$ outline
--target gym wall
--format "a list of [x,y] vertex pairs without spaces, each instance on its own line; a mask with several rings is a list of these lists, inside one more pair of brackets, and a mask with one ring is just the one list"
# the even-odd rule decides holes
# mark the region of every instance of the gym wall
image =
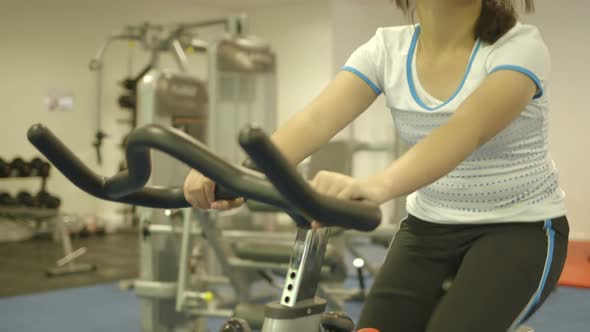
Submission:
[[552,58],[551,84],[550,89],[552,104],[551,108],[550,127],[551,155],[560,171],[560,182],[567,195],[566,202],[571,230],[571,237],[577,239],[590,239],[590,206],[587,199],[590,195],[590,174],[587,169],[590,162],[588,126],[590,122],[590,112],[588,112],[588,76],[590,72],[590,65],[587,54],[590,50],[590,39],[586,13],[590,12],[590,2],[586,0],[570,0],[566,1],[536,0],[537,13],[524,20],[538,26],[550,50]]
[[303,109],[322,89],[333,77],[331,57],[333,41],[331,20],[332,16],[330,2],[326,0],[298,1],[287,2],[279,5],[271,5],[248,10],[250,25],[250,32],[266,40],[273,48],[277,55],[278,89],[278,119],[279,123],[286,121],[291,115]]

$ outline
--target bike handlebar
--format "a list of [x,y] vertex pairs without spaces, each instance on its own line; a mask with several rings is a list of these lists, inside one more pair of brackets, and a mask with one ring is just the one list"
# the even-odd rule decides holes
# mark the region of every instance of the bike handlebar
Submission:
[[242,146],[266,175],[268,179],[263,175],[248,169],[230,164],[214,154],[201,143],[183,132],[156,125],[149,125],[135,129],[128,137],[126,156],[128,169],[108,178],[100,176],[91,170],[77,157],[47,128],[42,125],[33,125],[28,132],[29,141],[67,178],[82,190],[100,199],[146,207],[171,209],[191,207],[185,198],[181,187],[170,187],[146,186],[151,174],[150,149],[159,150],[197,170],[218,184],[216,187],[217,199],[229,199],[241,196],[275,206],[286,211],[304,216],[309,220],[318,220],[326,224],[368,231],[378,226],[380,221],[380,212],[378,207],[358,202],[339,200],[316,193],[286,161],[262,131],[251,127],[239,135]]
[[150,177],[151,167],[150,149],[158,150],[171,156],[198,170],[204,175],[213,179],[219,184],[217,191],[220,199],[228,199],[238,197],[234,192],[246,192],[250,198],[285,209],[291,208],[265,178],[261,174],[228,163],[212,153],[202,143],[179,131],[155,125],[150,125],[135,129],[128,137],[126,154],[128,169],[108,178],[99,175],[91,170],[47,128],[42,125],[33,125],[28,132],[29,141],[69,180],[82,190],[98,198],[111,201],[153,208],[185,208],[191,206],[186,200],[181,187],[166,188],[155,186],[145,186]]

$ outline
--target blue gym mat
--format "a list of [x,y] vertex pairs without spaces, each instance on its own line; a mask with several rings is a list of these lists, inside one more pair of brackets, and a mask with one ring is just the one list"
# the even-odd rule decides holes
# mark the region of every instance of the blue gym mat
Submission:
[[140,308],[139,301],[132,292],[125,292],[118,289],[114,283],[96,286],[80,288],[23,296],[4,298],[0,299],[0,331],[5,332],[112,332],[140,332]]
[[[118,289],[114,283],[96,286],[23,296],[0,299],[0,331],[7,332],[140,332],[140,312],[139,301],[132,292],[125,292]],[[544,306],[532,319],[528,324],[535,328],[537,332],[581,332],[590,331],[590,290],[561,287],[555,291]],[[360,314],[361,304],[351,303],[346,305],[346,310],[351,317],[356,320]],[[223,320],[219,319],[210,319],[211,332],[217,332]]]

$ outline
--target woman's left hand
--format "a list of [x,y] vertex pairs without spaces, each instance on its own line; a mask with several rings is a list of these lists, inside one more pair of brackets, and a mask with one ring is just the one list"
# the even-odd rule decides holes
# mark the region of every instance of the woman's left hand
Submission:
[[[388,200],[386,183],[376,176],[365,178],[354,178],[340,173],[325,171],[320,171],[311,182],[311,186],[319,193],[345,200],[360,200],[367,201],[378,204],[381,204]],[[315,228],[320,227],[320,224],[314,221],[313,226]]]

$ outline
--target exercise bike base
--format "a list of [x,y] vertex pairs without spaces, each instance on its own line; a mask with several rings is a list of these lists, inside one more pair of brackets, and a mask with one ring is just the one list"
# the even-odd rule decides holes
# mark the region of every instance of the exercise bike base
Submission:
[[316,332],[320,332],[321,314],[316,314],[308,316],[295,319],[281,319],[265,318],[262,330],[262,332],[275,332],[279,331],[284,332],[299,332],[303,331]]
[[326,306],[326,301],[320,298],[306,300],[299,303],[292,307],[284,306],[277,303],[271,303],[266,306],[265,311],[265,318],[261,332],[300,332],[304,331],[308,332],[319,332],[320,328],[321,318]]

